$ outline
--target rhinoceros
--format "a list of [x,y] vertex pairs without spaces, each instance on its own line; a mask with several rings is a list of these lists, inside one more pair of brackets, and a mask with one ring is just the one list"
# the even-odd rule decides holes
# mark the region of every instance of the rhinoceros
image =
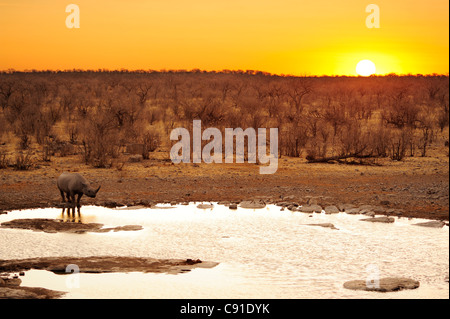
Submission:
[[75,203],[75,195],[78,195],[77,200],[77,207],[80,207],[80,200],[83,195],[93,198],[95,198],[101,186],[96,189],[91,188],[88,182],[84,177],[77,173],[62,173],[57,180],[57,186],[60,191],[63,202],[66,202],[64,194],[66,194],[68,202]]

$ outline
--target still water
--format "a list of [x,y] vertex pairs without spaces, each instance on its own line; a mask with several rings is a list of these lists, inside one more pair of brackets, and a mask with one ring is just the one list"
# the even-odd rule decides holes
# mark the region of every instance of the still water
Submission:
[[[160,209],[113,209],[87,206],[82,208],[81,217],[83,222],[103,223],[107,227],[130,225],[142,225],[143,229],[139,231],[76,234],[35,232],[27,230],[0,229],[0,259],[15,259],[57,256],[130,256],[177,259],[191,258],[219,262],[219,266],[209,269],[198,269],[178,275],[130,273],[57,275],[46,271],[30,270],[22,278],[22,286],[33,286],[69,292],[64,298],[449,298],[449,285],[446,281],[449,273],[449,230],[447,226],[437,229],[412,225],[426,220],[399,218],[393,224],[372,223],[359,221],[366,216],[341,213],[332,215],[320,213],[306,214],[298,212],[280,211],[280,207],[270,205],[263,209],[243,209],[231,210],[216,203],[212,209],[199,209],[195,203],[171,207],[162,205]],[[351,280],[364,280],[374,272],[378,272],[380,277],[407,277],[420,281],[420,287],[414,290],[386,293],[354,291],[343,288],[344,282]],[[14,211],[0,217],[0,222],[23,218],[61,218],[61,209],[37,209],[25,211]],[[338,230],[308,224],[332,223]]]

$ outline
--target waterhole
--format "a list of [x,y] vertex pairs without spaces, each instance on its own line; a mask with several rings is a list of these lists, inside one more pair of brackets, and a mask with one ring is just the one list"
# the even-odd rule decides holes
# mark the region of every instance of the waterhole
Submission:
[[[393,223],[372,223],[360,221],[367,216],[342,213],[329,215],[322,213],[307,214],[298,212],[280,211],[280,207],[269,205],[262,209],[245,209],[240,207],[236,210],[214,203],[212,208],[200,209],[197,203],[182,205],[135,209],[125,208],[112,209],[92,206],[82,207],[80,216],[75,219],[87,223],[103,223],[105,228],[129,225],[142,225],[142,230],[98,233],[49,233],[18,229],[0,228],[0,259],[16,259],[63,256],[85,257],[90,256],[130,256],[175,259],[191,258],[219,262],[218,266],[208,269],[196,269],[182,274],[124,273],[58,275],[42,270],[29,270],[22,278],[22,286],[40,287],[67,292],[65,298],[316,298],[449,298],[448,274],[449,270],[449,231],[447,226],[440,228],[419,227],[413,224],[427,221],[420,219],[396,218]],[[418,289],[387,293],[355,291],[342,288],[346,281],[373,278],[374,274],[381,277],[407,277],[421,282]],[[16,219],[33,218],[67,219],[58,208],[15,211],[0,216],[0,223]]]

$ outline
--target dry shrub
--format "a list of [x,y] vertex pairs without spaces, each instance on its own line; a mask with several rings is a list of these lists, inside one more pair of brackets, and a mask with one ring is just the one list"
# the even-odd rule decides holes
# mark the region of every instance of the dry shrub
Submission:
[[284,130],[280,132],[281,134],[280,139],[281,137],[280,150],[281,154],[284,155],[294,157],[300,157],[308,141],[307,128],[304,124],[300,123],[293,123],[286,126]]
[[158,130],[154,127],[149,127],[146,131],[142,132],[140,139],[143,145],[143,154],[142,154],[144,159],[148,159],[149,158],[149,154],[150,152],[154,152],[161,144],[161,135]]
[[372,155],[371,151],[369,147],[370,141],[370,134],[366,132],[362,129],[361,124],[355,121],[354,123],[349,123],[339,134],[339,141],[338,152],[339,156],[346,157],[363,157]]
[[110,158],[116,158],[119,154],[120,144],[118,131],[113,118],[110,113],[100,110],[93,114],[87,117],[82,126],[80,134],[82,139],[81,152],[84,162],[98,168],[104,168],[110,165]]
[[397,129],[392,132],[390,143],[390,156],[392,160],[400,161],[404,159],[407,149],[411,145],[413,137],[413,133],[412,129]]
[[21,151],[17,154],[15,158],[15,162],[13,164],[14,169],[17,170],[29,170],[33,168],[34,166],[34,158],[33,158],[30,150],[25,154]]
[[9,162],[7,157],[6,152],[2,151],[0,151],[0,169],[5,169],[9,166]]
[[371,135],[371,148],[375,157],[387,157],[388,155],[388,151],[390,146],[391,134],[391,130],[381,125],[375,128],[372,128]]

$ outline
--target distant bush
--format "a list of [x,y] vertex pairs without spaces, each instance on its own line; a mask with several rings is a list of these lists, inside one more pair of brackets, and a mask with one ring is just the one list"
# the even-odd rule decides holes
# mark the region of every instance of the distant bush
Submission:
[[356,77],[305,77],[277,76],[255,71],[197,72],[180,71],[152,72],[66,72],[0,73],[0,138],[11,132],[17,137],[18,148],[26,152],[35,141],[42,148],[43,160],[49,160],[50,156],[67,156],[75,153],[81,157],[84,163],[97,167],[109,167],[127,144],[143,144],[142,156],[146,160],[153,151],[170,147],[169,133],[174,127],[190,128],[194,119],[200,119],[204,127],[217,127],[222,131],[226,128],[279,127],[279,156],[305,157],[311,161],[333,161],[350,157],[369,158],[387,157],[400,161],[406,156],[426,156],[437,133],[449,126],[449,76],[395,76],[362,78]]

